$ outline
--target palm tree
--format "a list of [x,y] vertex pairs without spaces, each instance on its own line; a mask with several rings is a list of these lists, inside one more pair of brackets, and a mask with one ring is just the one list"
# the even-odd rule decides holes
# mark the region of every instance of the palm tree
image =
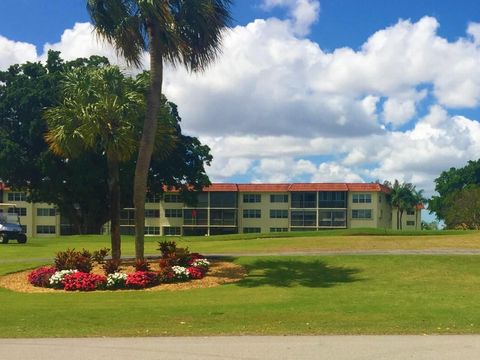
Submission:
[[135,221],[136,234],[135,241],[136,259],[144,259],[144,210],[147,185],[147,177],[157,129],[157,118],[161,103],[164,63],[175,65],[181,64],[191,71],[201,71],[216,58],[219,52],[223,32],[231,19],[229,12],[231,0],[197,0],[193,1],[179,0],[87,0],[87,7],[97,34],[114,45],[119,53],[131,64],[139,66],[143,52],[149,50],[151,78],[147,99],[147,107],[139,149],[135,172],[134,191]]
[[137,147],[139,117],[144,113],[145,105],[141,82],[125,77],[117,67],[111,66],[106,66],[99,68],[81,68],[72,70],[66,74],[63,84],[64,99],[61,104],[45,111],[44,116],[47,121],[49,129],[45,138],[51,150],[56,154],[67,157],[75,157],[87,150],[98,151],[105,154],[108,167],[108,178],[110,204],[112,257],[120,260],[121,252],[120,225],[120,190],[119,167],[121,162],[131,159]]
[[423,209],[423,206],[427,201],[423,194],[423,190],[418,190],[414,189],[412,196],[413,204],[414,210],[415,208],[415,221],[416,229],[419,224],[418,217],[420,211],[421,213],[421,209]]
[[384,185],[388,187],[390,190],[389,200],[392,207],[396,209],[397,225],[397,230],[401,230],[403,228],[402,223],[403,214],[405,210],[409,210],[415,208],[417,211],[416,206],[425,202],[425,198],[423,196],[423,190],[417,190],[413,184],[405,182],[401,183],[396,179],[392,185],[389,181],[385,181]]

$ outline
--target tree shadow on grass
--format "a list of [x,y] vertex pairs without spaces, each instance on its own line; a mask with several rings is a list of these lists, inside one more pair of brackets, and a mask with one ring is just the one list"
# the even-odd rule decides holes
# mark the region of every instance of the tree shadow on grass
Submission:
[[350,283],[362,280],[356,276],[361,270],[356,268],[338,267],[332,266],[322,261],[317,260],[313,261],[279,260],[258,260],[253,263],[246,265],[248,276],[236,285],[246,287],[256,287],[265,285],[279,287],[290,287],[301,286],[315,288],[328,288],[343,283]]

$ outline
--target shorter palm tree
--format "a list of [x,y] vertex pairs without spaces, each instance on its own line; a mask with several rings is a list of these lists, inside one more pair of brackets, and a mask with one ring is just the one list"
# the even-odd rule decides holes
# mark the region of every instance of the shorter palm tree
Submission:
[[145,82],[125,77],[118,67],[108,65],[98,68],[78,68],[66,73],[63,83],[63,102],[59,105],[45,111],[44,116],[48,124],[48,131],[45,138],[51,150],[58,155],[66,157],[75,157],[88,150],[98,151],[104,154],[108,163],[110,205],[112,257],[120,260],[121,252],[120,225],[120,189],[119,168],[121,162],[131,159],[137,148],[139,133],[138,128],[145,111]]
[[423,196],[423,190],[417,190],[413,184],[405,182],[401,183],[396,179],[393,184],[387,181],[383,184],[390,189],[389,201],[392,207],[396,209],[396,218],[397,230],[401,230],[403,228],[402,224],[403,214],[406,210],[415,209],[416,213],[417,221],[418,219],[418,212],[417,205],[423,204],[425,202],[425,198]]

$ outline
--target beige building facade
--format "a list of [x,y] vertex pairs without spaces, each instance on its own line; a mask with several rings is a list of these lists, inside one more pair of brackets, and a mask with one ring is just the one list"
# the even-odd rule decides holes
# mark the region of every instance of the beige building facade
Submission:
[[[326,229],[367,228],[397,229],[397,217],[388,200],[389,189],[380,184],[348,183],[293,183],[289,184],[213,184],[198,194],[196,205],[185,204],[177,191],[167,191],[161,196],[147,197],[145,227],[145,235],[169,235],[173,236],[234,234],[239,233],[257,233],[299,231],[314,231]],[[18,211],[22,224],[25,228],[27,236],[49,236],[62,234],[61,216],[53,205],[38,203],[27,203],[25,193],[16,192],[3,188],[0,192],[2,202],[15,204],[16,208],[7,211]],[[412,209],[405,212],[402,217],[402,229],[407,230],[420,229],[421,209]],[[123,234],[134,234],[134,209],[124,209],[121,214],[121,229]]]

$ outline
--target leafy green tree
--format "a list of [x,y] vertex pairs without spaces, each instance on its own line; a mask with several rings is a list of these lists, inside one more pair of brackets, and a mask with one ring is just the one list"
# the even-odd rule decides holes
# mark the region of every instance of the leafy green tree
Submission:
[[445,200],[446,205],[445,216],[445,221],[447,228],[454,229],[469,229],[480,230],[480,186],[470,186],[463,189],[455,191],[447,196]]
[[[0,72],[0,181],[15,190],[26,191],[31,201],[55,204],[61,213],[63,222],[67,219],[73,226],[72,233],[99,233],[103,225],[110,219],[109,200],[108,168],[105,153],[98,148],[84,151],[76,158],[66,158],[57,156],[50,151],[44,137],[48,129],[43,116],[45,109],[62,103],[62,81],[65,73],[76,69],[105,67],[109,60],[98,56],[66,62],[61,59],[58,52],[50,52],[46,64],[30,63],[12,66],[6,71]],[[191,190],[200,189],[209,183],[204,167],[211,162],[210,149],[199,142],[197,138],[182,134],[176,105],[162,98],[160,132],[162,133],[164,146],[154,150],[149,177],[150,190],[160,194],[163,190],[163,184],[182,188],[186,198],[193,196]],[[134,156],[128,161],[120,164],[121,200],[121,207],[131,207],[134,169]],[[148,85],[148,72],[140,75],[144,91]],[[137,126],[137,140],[141,131],[141,118]],[[71,230],[62,227],[64,233]],[[184,184],[192,184],[189,189]]]
[[120,163],[130,160],[136,148],[138,118],[144,111],[144,98],[141,85],[133,79],[125,77],[116,66],[106,66],[98,68],[80,68],[72,70],[66,73],[63,82],[63,102],[57,106],[47,109],[44,114],[49,129],[45,137],[48,144],[53,153],[68,158],[80,156],[87,150],[105,153],[108,171],[108,185],[109,191],[112,257],[117,260],[121,258],[120,219],[121,202],[120,193]]
[[134,193],[136,240],[135,250],[137,259],[144,259],[144,209],[149,167],[154,147],[157,119],[161,104],[164,63],[176,65],[181,64],[191,71],[203,70],[219,53],[223,31],[230,21],[229,9],[231,0],[197,0],[193,1],[177,0],[87,0],[87,7],[97,33],[116,47],[130,64],[140,65],[143,51],[149,50],[151,78],[147,99],[147,107],[135,170]]
[[102,224],[108,221],[108,211],[103,211],[106,200],[106,167],[100,154],[91,152],[80,158],[67,161],[52,154],[43,138],[47,130],[46,123],[42,117],[43,110],[58,103],[61,97],[60,81],[63,71],[76,68],[93,67],[108,63],[106,58],[93,56],[88,59],[79,59],[69,62],[63,62],[58,52],[49,51],[46,65],[39,63],[29,63],[13,65],[6,71],[0,71],[0,181],[17,190],[26,190],[30,196],[30,200],[55,204],[59,209],[63,217],[67,217],[74,226],[75,232],[84,233],[98,232]]
[[448,170],[441,173],[439,177],[435,179],[435,191],[439,194],[434,196],[429,200],[428,205],[430,212],[434,212],[438,219],[446,221],[447,214],[449,211],[449,197],[455,193],[470,186],[480,186],[480,160],[469,161],[466,166],[457,169],[452,167]]

